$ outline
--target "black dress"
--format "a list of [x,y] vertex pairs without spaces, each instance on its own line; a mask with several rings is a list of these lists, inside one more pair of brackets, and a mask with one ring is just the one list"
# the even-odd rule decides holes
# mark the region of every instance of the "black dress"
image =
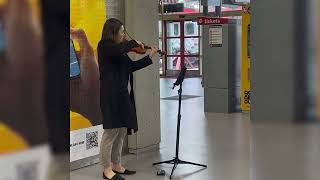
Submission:
[[101,40],[98,45],[98,57],[100,76],[100,104],[103,120],[103,129],[109,129],[127,127],[128,129],[128,134],[132,134],[132,129],[135,133],[138,129],[137,118],[136,111],[133,88],[131,88],[130,95],[128,91],[128,81],[130,76],[130,86],[133,87],[133,72],[148,66],[153,63],[149,56],[147,56],[137,61],[132,61],[127,54],[131,48],[140,46],[133,40],[126,43],[116,44],[106,40]]

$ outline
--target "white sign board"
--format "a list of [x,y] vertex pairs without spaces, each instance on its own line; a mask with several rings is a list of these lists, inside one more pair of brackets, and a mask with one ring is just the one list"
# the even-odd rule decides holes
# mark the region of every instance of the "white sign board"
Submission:
[[33,147],[27,150],[4,155],[0,156],[0,180],[43,180],[47,179],[47,174],[49,169],[49,165],[51,158],[50,150],[48,145],[42,145],[37,147]]
[[222,42],[223,44],[222,39],[223,38],[222,35],[223,35],[222,26],[213,26],[209,28],[209,43],[210,47],[222,47]]
[[102,138],[103,132],[104,131],[102,125],[97,125],[99,126],[95,126],[88,128],[81,129],[73,131],[70,132],[70,162],[71,162],[89,157],[97,155],[100,153],[100,143]]

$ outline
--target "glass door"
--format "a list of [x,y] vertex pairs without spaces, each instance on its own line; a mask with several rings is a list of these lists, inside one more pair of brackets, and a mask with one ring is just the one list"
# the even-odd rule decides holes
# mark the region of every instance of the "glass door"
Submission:
[[196,22],[184,20],[179,20],[177,21],[166,21],[164,24],[164,36],[164,47],[167,53],[165,57],[165,63],[164,70],[166,76],[176,76],[179,72],[185,63],[187,68],[189,76],[200,76],[199,65],[199,28]]

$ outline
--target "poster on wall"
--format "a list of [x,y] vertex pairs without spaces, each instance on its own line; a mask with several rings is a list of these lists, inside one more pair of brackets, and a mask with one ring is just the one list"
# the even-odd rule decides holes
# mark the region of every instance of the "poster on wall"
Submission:
[[71,162],[83,159],[89,157],[94,156],[99,154],[100,148],[100,144],[103,132],[103,129],[101,123],[92,123],[87,119],[81,115],[75,112],[70,112],[71,127],[70,134],[70,162]]
[[93,126],[88,128],[85,128],[70,132],[70,160],[71,162],[86,158],[92,156],[98,155],[100,150],[100,144],[103,132],[102,124],[97,126]]
[[[106,0],[70,0],[70,27],[75,28],[81,28],[85,30],[86,34],[91,45],[95,51],[96,53],[96,50],[98,43],[101,38],[101,34],[105,20],[106,20]],[[75,43],[76,50],[79,50],[79,47],[77,43]]]
[[[81,96],[81,79],[84,75],[80,71],[80,75],[73,79],[70,79],[70,97],[76,97],[70,101],[71,106],[76,102],[78,106],[84,107],[79,111],[75,110],[71,107],[72,111],[70,111],[70,162],[72,162],[98,155],[100,150],[100,143],[103,132],[102,123],[99,109],[99,103],[92,104],[92,100],[85,99],[85,96]],[[83,29],[89,42],[93,49],[96,56],[98,42],[100,41],[102,29],[106,19],[106,0],[70,0],[70,28],[76,28]],[[73,40],[76,51],[80,50],[79,44]],[[83,113],[84,112],[93,112],[91,116]],[[97,96],[97,93],[91,93],[90,96]],[[97,68],[93,68],[98,72],[88,72],[91,73],[99,73]],[[95,79],[99,84],[99,79]],[[80,67],[81,69],[81,62]]]
[[222,47],[223,41],[222,43],[223,35],[222,26],[220,25],[216,25],[214,26],[210,26],[209,29],[209,43],[210,47]]

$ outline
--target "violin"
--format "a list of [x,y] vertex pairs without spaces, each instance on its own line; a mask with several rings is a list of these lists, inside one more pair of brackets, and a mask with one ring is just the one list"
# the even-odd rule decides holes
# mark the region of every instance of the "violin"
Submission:
[[[144,45],[144,49],[141,48],[143,47],[136,47],[131,49],[131,50],[129,51],[134,52],[138,54],[145,54],[148,49],[152,49],[150,46]],[[162,51],[158,49],[157,51],[160,56],[166,55],[164,54],[166,53]]]
[[[143,43],[144,44],[144,48],[143,49],[140,45],[140,47],[136,47],[131,49],[130,52],[134,52],[138,54],[145,54],[148,49],[152,49],[152,47],[148,46]],[[159,48],[157,51],[160,56],[162,56],[166,54],[165,52],[160,50]],[[123,41],[125,43],[127,43],[129,41],[129,39],[128,41],[125,37]],[[130,35],[128,33],[128,36],[132,39]]]

